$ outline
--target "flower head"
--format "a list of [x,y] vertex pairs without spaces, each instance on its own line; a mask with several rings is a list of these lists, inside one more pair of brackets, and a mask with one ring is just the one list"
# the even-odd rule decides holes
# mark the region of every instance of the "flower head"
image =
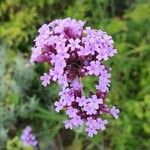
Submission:
[[[106,104],[105,100],[109,92],[110,82],[110,69],[104,65],[105,61],[106,61],[117,53],[117,51],[114,47],[112,37],[105,32],[88,27],[84,28],[85,22],[80,20],[71,19],[70,17],[65,19],[60,19],[53,21],[48,24],[45,24],[38,30],[39,34],[36,38],[34,47],[32,49],[31,62],[47,62],[50,67],[49,73],[45,73],[41,77],[42,85],[47,86],[51,80],[56,81],[61,87],[61,91],[59,92],[60,100],[55,102],[55,109],[57,113],[61,110],[65,110],[68,117],[64,122],[65,127],[71,129],[84,125],[86,125],[85,130],[91,138],[95,134],[100,130],[104,130],[107,123],[107,120],[101,118],[104,113],[111,114],[114,118],[118,119],[119,110],[114,106],[110,109]],[[95,87],[97,92],[90,92],[86,97],[84,91],[84,87],[81,81],[84,76],[97,76],[98,81]]]
[[36,138],[32,132],[32,128],[29,126],[27,126],[23,131],[22,135],[21,136],[21,140],[24,147],[31,146],[36,147],[38,143],[38,140],[37,142]]

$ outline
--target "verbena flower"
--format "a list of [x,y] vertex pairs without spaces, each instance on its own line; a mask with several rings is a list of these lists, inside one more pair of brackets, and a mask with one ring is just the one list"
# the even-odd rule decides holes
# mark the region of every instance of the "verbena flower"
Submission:
[[[119,110],[114,106],[111,108],[107,107],[105,99],[109,92],[110,82],[110,74],[111,68],[106,67],[103,63],[118,52],[114,47],[112,37],[107,34],[107,33],[100,30],[92,29],[89,27],[84,28],[85,22],[79,20],[79,21],[69,18],[65,19],[60,19],[53,21],[48,24],[45,24],[38,30],[39,34],[36,38],[34,47],[32,49],[31,62],[37,62],[42,63],[47,62],[50,67],[49,72],[45,73],[41,77],[42,85],[47,86],[51,80],[59,82],[58,83],[63,89],[59,92],[60,100],[55,102],[55,110],[58,112],[62,110],[62,109],[66,110],[66,114],[68,115],[68,119],[64,121],[65,127],[72,129],[80,126],[85,125],[85,130],[91,137],[96,134],[100,130],[104,130],[106,125],[108,121],[102,118],[103,113],[107,113],[112,115],[116,119],[118,118]],[[93,75],[98,77],[98,81],[96,86],[96,93],[90,92],[88,97],[84,95],[83,89],[83,85],[81,81],[81,77]]]
[[21,136],[21,140],[24,147],[33,146],[31,147],[36,147],[38,143],[38,141],[37,141],[35,136],[32,132],[32,128],[29,126],[27,126],[23,131],[22,135]]

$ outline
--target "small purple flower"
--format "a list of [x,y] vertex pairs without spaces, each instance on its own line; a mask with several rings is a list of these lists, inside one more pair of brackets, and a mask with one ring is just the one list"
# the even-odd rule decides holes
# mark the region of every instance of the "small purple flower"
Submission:
[[44,75],[40,77],[41,82],[42,80],[42,85],[46,87],[49,83],[50,85],[50,80],[51,78],[49,74],[45,73],[44,74]]
[[85,106],[86,106],[87,102],[88,102],[84,96],[80,97],[82,98],[78,97],[76,98],[76,102],[78,102],[78,104],[80,107]]
[[108,57],[107,49],[103,49],[105,48],[101,49],[100,49],[99,53],[96,58],[100,61],[102,60],[102,59],[106,61],[107,59],[108,61],[109,55]]
[[118,115],[120,112],[118,108],[117,110],[115,106],[113,106],[110,111],[110,112],[116,120],[119,116]]
[[64,104],[68,106],[68,107],[71,106],[72,102],[74,101],[74,97],[72,95],[64,94],[66,95],[62,95],[64,96],[60,98],[63,98],[64,102]]
[[90,64],[91,65],[86,67],[89,72],[88,72],[90,75],[95,74],[97,77],[99,75],[100,71],[100,62],[98,61],[93,62],[95,61],[91,61]]
[[35,136],[34,136],[32,132],[32,128],[29,126],[27,126],[23,131],[22,135],[21,136],[21,140],[24,147],[31,146],[36,147],[38,143],[38,141],[37,141]]
[[55,56],[55,54],[51,54],[50,59],[51,57],[51,63],[54,64],[59,60],[60,56],[56,54]]
[[74,90],[78,90],[82,88],[83,86],[79,80],[76,79],[72,81],[71,85]]
[[65,120],[64,123],[66,129],[69,129],[67,128],[72,129],[73,129],[73,124],[71,120]]
[[73,107],[68,107],[66,113],[70,118],[75,118],[77,115],[77,109],[71,108]]
[[111,57],[115,55],[116,53],[117,55],[117,50],[115,49],[112,48],[114,47],[109,47],[108,50],[108,55]]
[[88,103],[84,106],[83,110],[86,111],[87,115],[90,115],[98,113],[97,112],[95,108],[93,107],[93,103]]
[[72,118],[72,120],[71,120],[73,125],[76,127],[81,126],[83,125],[83,121],[80,116],[75,116],[77,117]]
[[64,105],[65,107],[63,100],[61,99],[60,101],[56,101],[54,104],[56,108],[55,109],[56,112],[58,112],[63,109]]
[[92,136],[97,134],[97,130],[94,128],[87,127],[85,130],[87,133],[88,131],[88,136],[90,137],[94,137]]
[[101,74],[99,78],[99,84],[97,85],[96,86],[97,89],[103,92],[108,92],[109,90],[109,88],[108,88],[110,85],[110,80],[109,79],[111,76],[108,72],[107,70],[105,70],[101,71],[100,75]]
[[92,128],[96,128],[97,126],[97,121],[91,117],[88,117],[87,119],[86,126]]
[[58,79],[60,79],[58,78],[62,75],[62,71],[58,70],[50,70],[50,75],[52,76],[54,81],[56,81]]
[[63,88],[59,93],[59,94],[63,99],[65,95],[70,93],[70,89],[68,88]]
[[105,128],[105,125],[108,124],[108,122],[105,118],[105,120],[103,120],[100,118],[97,119],[98,129],[105,130],[106,126]]
[[62,87],[66,88],[68,85],[67,78],[65,74],[64,76],[60,76],[58,80],[58,82]]
[[57,53],[59,59],[69,58],[69,54],[67,53],[68,49],[68,47],[61,47],[61,48],[57,50],[58,55]]
[[49,31],[49,26],[47,24],[43,24],[42,27],[37,31],[41,34],[45,34],[45,32]]
[[56,63],[55,61],[55,65],[54,70],[60,74],[60,75],[63,74],[64,68],[65,66],[66,68],[66,63],[64,59],[60,59],[59,57],[59,59]]
[[103,100],[100,98],[99,100],[96,95],[94,95],[90,98],[88,99],[90,100],[88,100],[90,104],[91,106],[92,104],[92,108],[97,109],[99,108],[99,104],[103,104]]
[[[96,85],[96,89],[101,91],[104,92],[108,92],[109,91],[108,86],[105,82],[103,82],[105,80],[101,80],[100,79],[99,83],[100,84]],[[100,81],[101,81],[102,81],[101,83]]]
[[76,40],[75,40],[71,38],[69,41],[71,43],[67,45],[69,46],[67,47],[70,47],[72,51],[76,49],[75,48],[79,49],[81,46],[79,45],[80,41],[81,40],[77,38]]

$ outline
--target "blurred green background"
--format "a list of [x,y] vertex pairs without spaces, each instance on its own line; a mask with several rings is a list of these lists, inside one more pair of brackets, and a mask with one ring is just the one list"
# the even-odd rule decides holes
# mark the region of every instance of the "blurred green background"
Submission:
[[[150,150],[150,1],[148,0],[0,0],[0,150],[22,150],[17,144],[16,138],[19,137],[24,127],[30,124],[39,141],[39,150]],[[112,67],[112,80],[111,89],[107,101],[110,106],[117,105],[121,111],[119,120],[115,120],[110,117],[108,126],[106,131],[100,133],[93,138],[87,137],[85,133],[80,129],[72,131],[64,129],[62,122],[65,118],[64,114],[55,114],[53,105],[54,101],[58,99],[58,86],[54,83],[45,89],[40,83],[39,78],[42,73],[48,69],[48,65],[38,65],[32,66],[28,63],[31,53],[31,48],[33,45],[33,41],[37,34],[37,29],[43,24],[58,18],[65,18],[68,17],[85,20],[89,26],[106,31],[112,36],[115,42],[115,46],[118,50],[118,55],[109,60],[107,64]],[[85,87],[91,87],[92,83],[91,79],[87,79],[85,83]]]

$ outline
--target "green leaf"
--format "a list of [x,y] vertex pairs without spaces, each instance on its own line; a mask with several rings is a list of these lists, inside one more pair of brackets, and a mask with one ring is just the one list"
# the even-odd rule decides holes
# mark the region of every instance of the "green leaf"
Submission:
[[57,126],[56,126],[52,128],[50,128],[52,129],[48,131],[49,133],[48,135],[47,133],[43,136],[39,136],[40,140],[40,144],[38,145],[40,145],[40,149],[42,150],[45,149],[45,145],[46,145],[50,144],[58,133],[60,128],[62,127],[59,125]]
[[121,20],[118,18],[112,18],[109,23],[106,27],[107,32],[111,34],[118,33],[118,32],[126,30],[127,26],[126,28],[126,22]]
[[66,117],[63,115],[61,115],[53,111],[49,111],[40,107],[38,107],[37,110],[37,112],[31,114],[31,117],[35,117],[47,120],[60,121],[60,122],[64,120],[65,120]]
[[135,103],[134,102],[134,106],[133,110],[136,116],[141,119],[142,117],[143,119],[143,112],[142,107],[139,102]]
[[143,3],[145,4],[137,5],[137,7],[134,7],[136,8],[132,11],[126,14],[125,17],[131,18],[132,20],[139,23],[145,20],[150,18],[150,3]]
[[88,95],[89,94],[89,90],[90,91],[96,92],[96,89],[95,85],[98,80],[97,77],[93,76],[90,76],[82,78],[83,88],[85,95]]
[[19,95],[16,93],[12,91],[11,90],[7,98],[9,103],[12,104],[17,105],[19,102]]
[[143,126],[144,131],[149,134],[150,134],[150,123],[148,124],[149,123],[144,123]]
[[93,144],[95,145],[99,145],[101,143],[101,139],[102,135],[103,134],[99,133],[96,135],[91,139]]

